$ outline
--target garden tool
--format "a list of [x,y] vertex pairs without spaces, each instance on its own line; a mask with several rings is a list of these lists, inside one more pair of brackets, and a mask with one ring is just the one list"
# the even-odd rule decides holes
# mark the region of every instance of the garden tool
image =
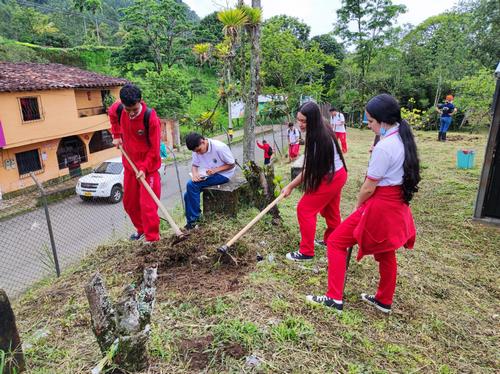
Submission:
[[[168,212],[166,208],[163,204],[158,198],[152,189],[146,181],[144,177],[141,177],[140,180],[146,190],[155,202],[165,217],[165,218],[161,217],[159,218],[166,220],[174,231],[176,238],[172,244],[176,244],[183,240],[187,239],[188,235],[180,230],[180,229]],[[137,174],[139,171],[121,145],[118,146],[124,156],[132,167],[133,171]]]
[[218,252],[230,255],[233,260],[237,263],[235,259],[228,252],[231,246],[240,238],[256,223],[271,209],[276,205],[285,197],[282,193],[276,198],[267,206],[253,219],[231,239],[224,245],[218,248]]

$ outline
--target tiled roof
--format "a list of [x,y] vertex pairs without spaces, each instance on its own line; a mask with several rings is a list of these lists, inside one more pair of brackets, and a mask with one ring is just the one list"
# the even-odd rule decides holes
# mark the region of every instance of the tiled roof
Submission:
[[129,83],[127,80],[120,78],[115,78],[84,70],[75,67],[52,63],[45,64],[37,63],[20,63],[0,62],[0,92],[30,91],[75,88],[109,87],[114,86],[120,86]]

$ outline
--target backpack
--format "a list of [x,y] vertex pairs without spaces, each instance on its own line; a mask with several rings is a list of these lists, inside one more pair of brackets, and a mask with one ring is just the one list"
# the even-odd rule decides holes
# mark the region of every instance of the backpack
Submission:
[[268,155],[271,156],[272,156],[273,152],[273,148],[270,146],[268,151]]
[[[143,118],[143,124],[145,129],[145,133],[146,139],[148,146],[151,146],[149,138],[149,122],[152,110],[151,108],[147,108]],[[124,105],[120,104],[117,109],[118,123],[120,126],[121,116],[124,109]]]

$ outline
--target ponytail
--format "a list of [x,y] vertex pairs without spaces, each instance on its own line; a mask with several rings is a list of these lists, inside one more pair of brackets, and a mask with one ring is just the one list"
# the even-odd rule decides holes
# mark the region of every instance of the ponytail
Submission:
[[407,121],[402,119],[400,121],[399,132],[404,148],[405,159],[403,165],[404,173],[403,177],[402,192],[404,201],[408,204],[412,200],[414,193],[418,192],[418,184],[421,180],[420,173],[419,160],[415,140],[410,126]]

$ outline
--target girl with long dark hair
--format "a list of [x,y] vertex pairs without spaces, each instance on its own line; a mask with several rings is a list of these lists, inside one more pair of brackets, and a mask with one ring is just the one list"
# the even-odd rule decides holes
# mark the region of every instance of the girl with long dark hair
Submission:
[[358,243],[358,262],[364,255],[372,255],[379,264],[380,281],[375,295],[361,294],[361,299],[385,313],[390,313],[396,285],[397,270],[396,251],[399,247],[413,248],[416,233],[413,219],[409,204],[415,192],[417,192],[420,179],[419,164],[416,145],[411,128],[406,121],[401,118],[400,105],[391,95],[381,94],[371,99],[366,106],[368,125],[374,133],[382,137],[373,149],[366,177],[358,196],[357,209],[347,218],[342,223],[329,238],[327,243],[328,265],[328,289],[325,296],[308,295],[307,300],[334,308],[341,312],[343,308],[343,292],[346,268],[347,249]]
[[306,132],[305,148],[303,170],[281,193],[288,197],[296,186],[302,185],[305,192],[297,206],[297,214],[301,235],[300,250],[286,254],[287,259],[294,261],[304,261],[311,260],[314,256],[314,238],[316,230],[317,214],[319,213],[326,219],[327,229],[324,234],[325,242],[340,223],[341,219],[340,210],[341,191],[347,179],[347,172],[342,154],[338,143],[332,129],[324,123],[318,105],[313,102],[307,102],[300,107],[297,116],[297,121],[302,132]]

